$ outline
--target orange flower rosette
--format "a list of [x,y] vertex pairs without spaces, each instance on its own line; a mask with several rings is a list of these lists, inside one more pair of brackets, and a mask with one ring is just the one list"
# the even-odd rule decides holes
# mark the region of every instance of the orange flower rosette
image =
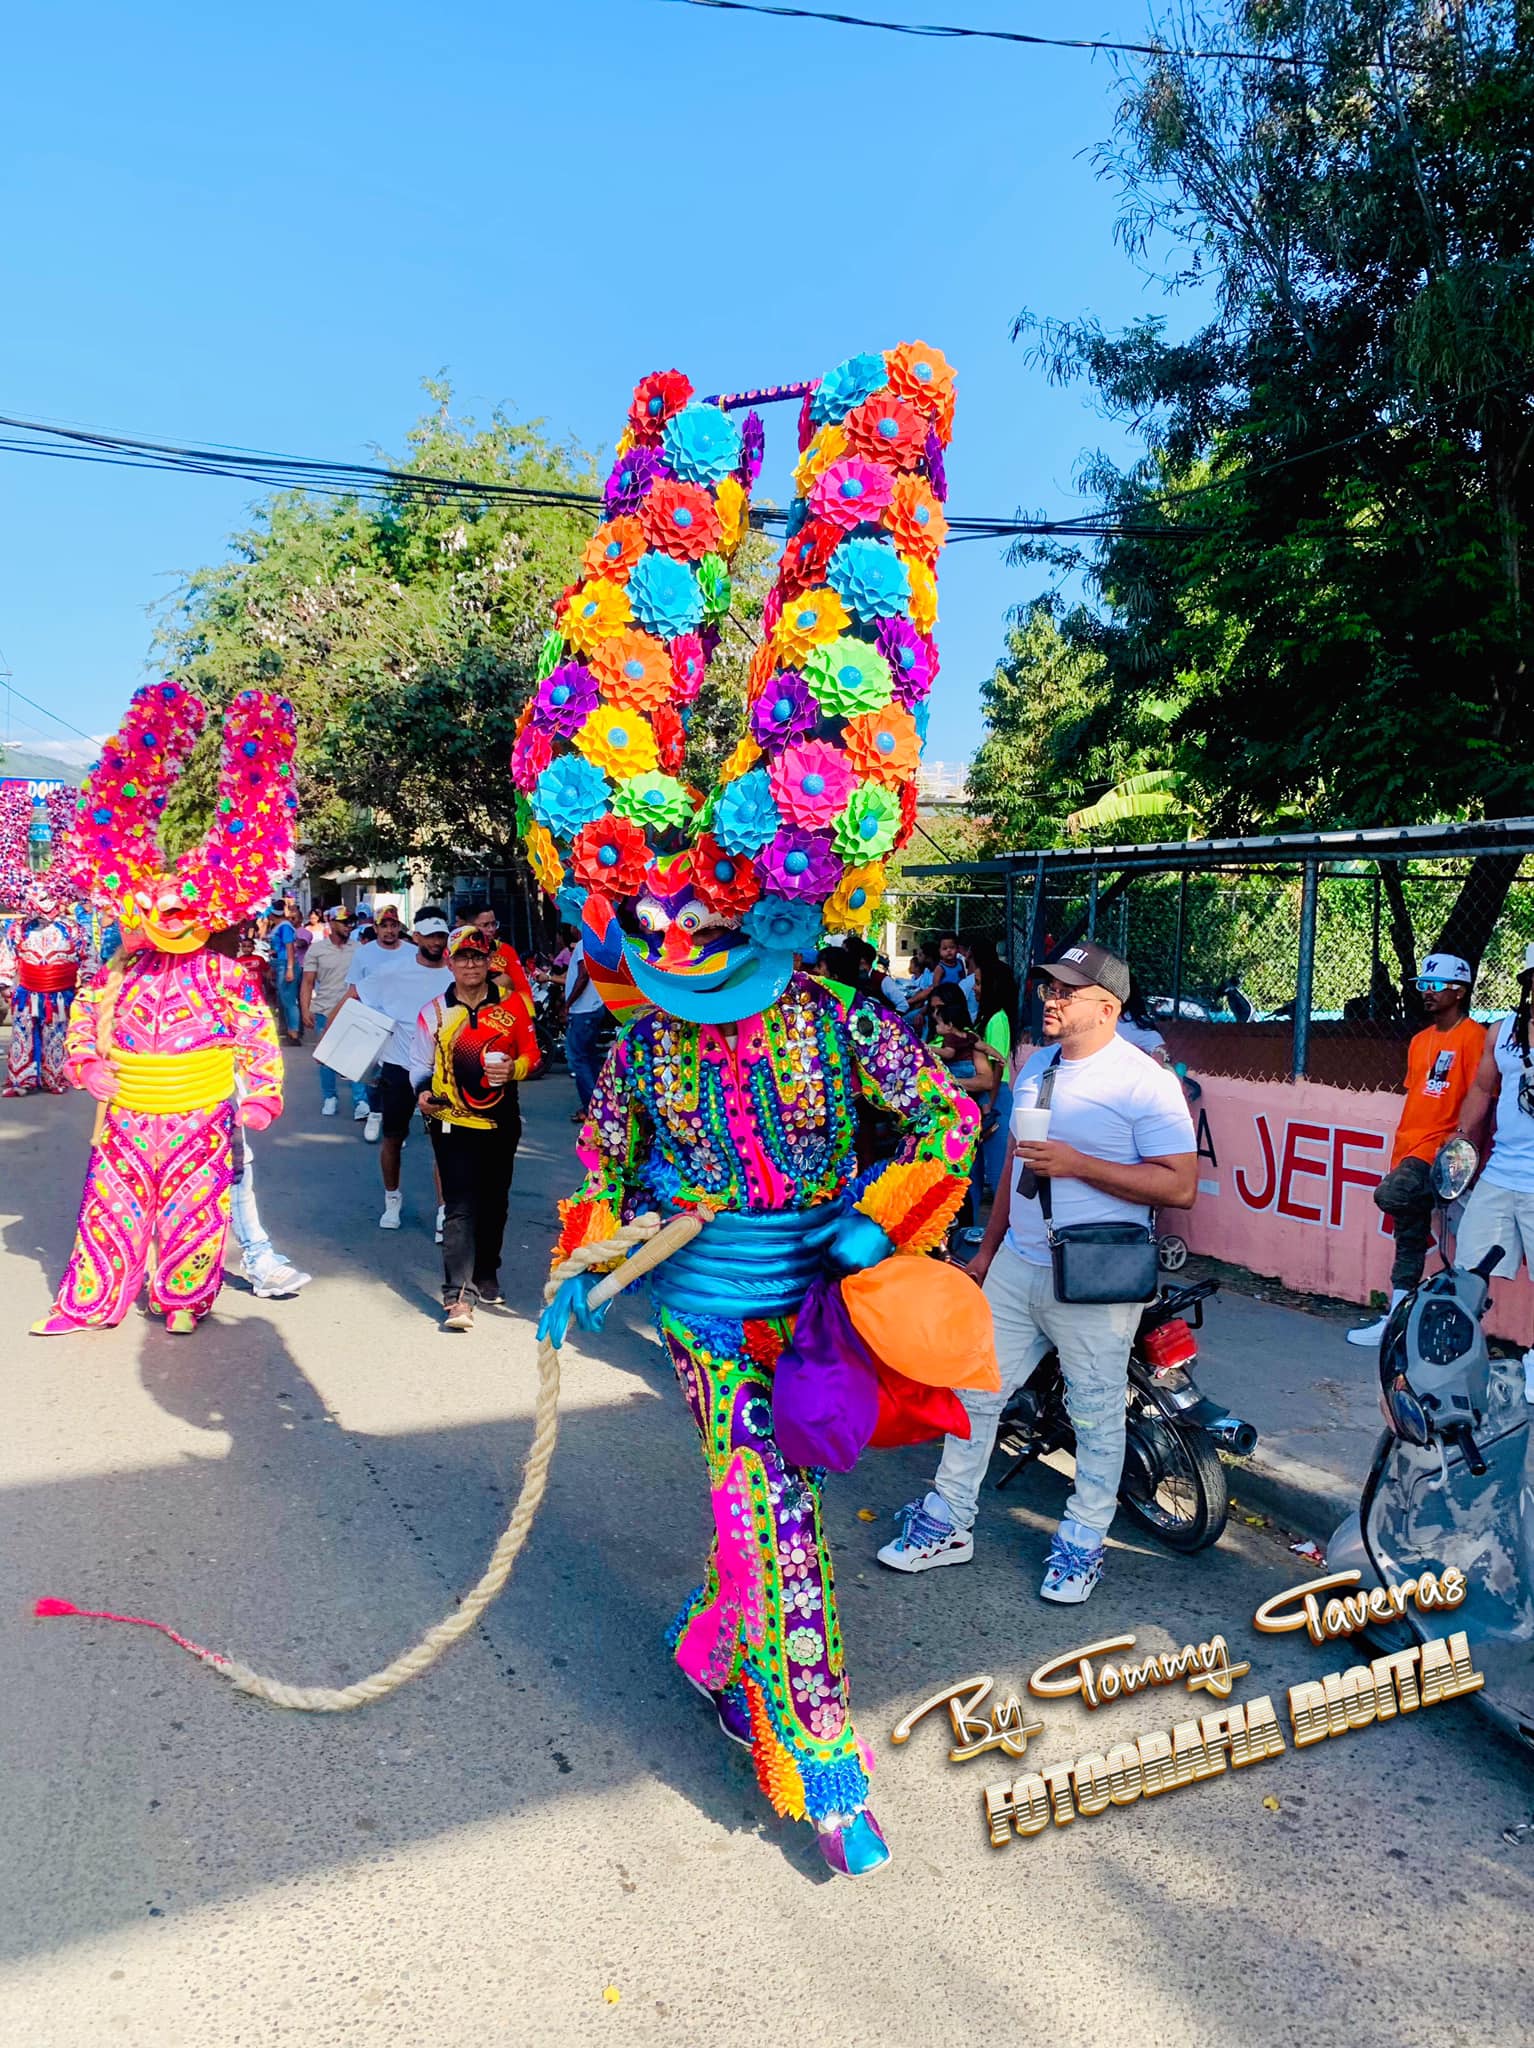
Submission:
[[668,649],[661,641],[637,629],[627,629],[602,642],[591,658],[591,668],[598,679],[604,701],[648,713],[672,697],[676,686]]
[[896,790],[916,774],[920,758],[920,740],[912,717],[900,706],[892,703],[877,710],[856,715],[847,721],[842,738],[850,765],[860,778],[874,779]]

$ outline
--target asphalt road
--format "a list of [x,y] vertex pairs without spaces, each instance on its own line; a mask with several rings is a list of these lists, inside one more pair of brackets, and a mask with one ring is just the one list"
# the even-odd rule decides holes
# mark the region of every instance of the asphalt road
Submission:
[[[557,1197],[571,1182],[568,1082],[535,1083],[508,1235],[510,1306],[463,1339],[438,1333],[426,1146],[406,1151],[407,1229],[381,1235],[376,1160],[351,1122],[321,1122],[308,1055],[290,1055],[294,1107],[257,1149],[268,1228],[317,1279],[299,1300],[264,1304],[233,1281],[194,1340],[176,1340],[137,1315],[115,1333],[43,1343],[26,1337],[68,1250],[89,1121],[85,1100],[0,1101],[0,1314],[9,1383],[0,1448],[0,1839],[0,2004],[7,2039],[34,2048],[388,2044],[774,2040],[920,2047],[1000,2038],[1109,2048],[1128,2043],[1480,2048],[1529,2038],[1534,1853],[1500,1837],[1534,1808],[1534,1772],[1461,1701],[993,1850],[982,1825],[981,1788],[1013,1771],[996,1756],[955,1767],[936,1717],[896,1750],[888,1731],[918,1699],[974,1672],[1017,1692],[1044,1656],[1130,1629],[1143,1652],[1223,1633],[1252,1668],[1235,1697],[1271,1694],[1352,1660],[1251,1630],[1257,1602],[1306,1573],[1273,1531],[1236,1523],[1216,1552],[1182,1562],[1124,1533],[1087,1615],[1041,1605],[1034,1588],[1063,1483],[1047,1469],[985,1503],[976,1562],[911,1580],[875,1566],[889,1513],[928,1482],[930,1450],[876,1456],[827,1491],[858,1724],[878,1754],[877,1803],[896,1861],[864,1885],[826,1877],[806,1827],[778,1822],[665,1656],[661,1633],[700,1564],[708,1529],[696,1444],[636,1301],[568,1353],[562,1428],[549,1496],[510,1588],[473,1640],[389,1702],[343,1718],[289,1715],[245,1701],[158,1636],[29,1614],[38,1593],[161,1620],[284,1678],[333,1684],[374,1668],[418,1636],[478,1574],[515,1490],[530,1427],[534,1315]],[[1026,1761],[1048,1765],[1187,1717],[1210,1703],[1176,1686],[1100,1710],[1050,1703]]]

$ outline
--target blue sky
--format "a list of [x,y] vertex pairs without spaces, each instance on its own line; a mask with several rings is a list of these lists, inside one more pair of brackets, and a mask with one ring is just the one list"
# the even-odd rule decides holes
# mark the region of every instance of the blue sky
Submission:
[[[1076,509],[1075,469],[1084,447],[1123,445],[1079,390],[1052,390],[1008,337],[1019,308],[1121,322],[1166,303],[1113,245],[1114,193],[1095,178],[1088,150],[1109,131],[1116,87],[1107,59],[1076,53],[923,41],[634,0],[406,5],[335,0],[235,10],[149,1],[132,9],[85,2],[71,8],[12,4],[0,189],[7,229],[1,256],[0,412],[148,436],[352,459],[401,446],[425,376],[445,367],[466,410],[502,403],[592,447],[610,447],[637,376],[676,363],[705,391],[810,377],[857,350],[919,336],[945,349],[961,378],[949,506],[965,515]],[[0,454],[0,645],[19,689],[89,734],[108,728],[145,672],[152,608],[187,569],[218,558],[251,499],[235,482],[131,472]],[[942,676],[928,754],[961,761],[981,736],[976,690],[1000,649],[1005,611],[1037,587],[1038,571],[1009,571],[994,544],[951,547],[942,566]],[[1146,1],[892,0],[874,12],[1077,35],[1135,36],[1146,26]],[[773,409],[765,486],[782,497],[793,427],[789,408]],[[59,729],[15,704],[18,745]]]

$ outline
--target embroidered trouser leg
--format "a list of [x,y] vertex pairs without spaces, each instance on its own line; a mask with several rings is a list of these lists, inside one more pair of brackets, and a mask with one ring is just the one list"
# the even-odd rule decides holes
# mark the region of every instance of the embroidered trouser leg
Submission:
[[210,1309],[222,1283],[224,1248],[229,1218],[234,1106],[225,1102],[214,1107],[162,1115],[110,1107],[88,1163],[75,1246],[57,1297],[56,1309],[75,1322],[96,1326],[116,1325],[128,1313],[148,1275],[151,1305],[161,1312],[186,1308],[199,1318]]
[[716,1533],[705,1582],[692,1596],[672,1629],[677,1661],[686,1674],[713,1691],[743,1685],[750,1709],[758,1782],[779,1813],[821,1821],[858,1811],[867,1798],[869,1763],[852,1725],[831,1566],[821,1524],[821,1473],[786,1466],[774,1440],[772,1403],[773,1365],[792,1326],[789,1322],[692,1321],[663,1309],[659,1324],[700,1434],[709,1478]]

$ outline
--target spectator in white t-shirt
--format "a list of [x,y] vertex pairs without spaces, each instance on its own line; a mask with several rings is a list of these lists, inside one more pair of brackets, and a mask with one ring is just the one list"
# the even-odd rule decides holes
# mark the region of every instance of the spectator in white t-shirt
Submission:
[[1197,1163],[1193,1126],[1176,1077],[1116,1034],[1129,983],[1127,964],[1091,941],[1080,941],[1040,969],[1044,1044],[1022,1067],[1014,1083],[1013,1133],[1021,1110],[1037,1108],[1041,1085],[1051,1068],[1049,1136],[1041,1142],[1009,1140],[1003,1181],[1010,1194],[996,1199],[979,1251],[967,1270],[984,1286],[993,1311],[1001,1377],[1000,1392],[960,1395],[971,1421],[970,1439],[948,1437],[933,1491],[901,1511],[901,1534],[878,1553],[881,1563],[909,1572],[970,1559],[979,1494],[1003,1408],[1051,1348],[1059,1352],[1069,1416],[1077,1439],[1075,1483],[1049,1554],[1040,1595],[1055,1602],[1080,1603],[1099,1579],[1124,1461],[1126,1369],[1142,1303],[1064,1304],[1055,1298],[1048,1230],[1037,1194],[1038,1180],[1048,1178],[1055,1228],[1087,1223],[1148,1223],[1155,1208],[1189,1208],[1196,1195]]
[[605,1004],[587,972],[583,945],[578,939],[571,949],[565,977],[566,1027],[566,1057],[578,1092],[579,1110],[571,1115],[575,1123],[583,1120],[602,1065],[601,1041],[605,1017]]
[[[1504,1254],[1494,1270],[1495,1277],[1515,1277],[1522,1263],[1534,1274],[1534,1029],[1534,944],[1525,951],[1518,1008],[1487,1029],[1481,1059],[1461,1113],[1458,1132],[1484,1150],[1488,1114],[1492,1119],[1492,1150],[1468,1199],[1456,1235],[1456,1263],[1473,1268],[1498,1244]],[[1524,1353],[1526,1389],[1534,1401],[1534,1349]]]
[[[322,935],[312,942],[305,955],[301,978],[300,1007],[304,1025],[322,1035],[356,980],[359,949],[352,934],[353,920],[350,912],[342,904],[324,912]],[[334,1117],[337,1113],[337,1076],[332,1068],[319,1061],[323,1115]],[[367,1088],[361,1080],[351,1082],[354,1120],[362,1121],[369,1115]]]

